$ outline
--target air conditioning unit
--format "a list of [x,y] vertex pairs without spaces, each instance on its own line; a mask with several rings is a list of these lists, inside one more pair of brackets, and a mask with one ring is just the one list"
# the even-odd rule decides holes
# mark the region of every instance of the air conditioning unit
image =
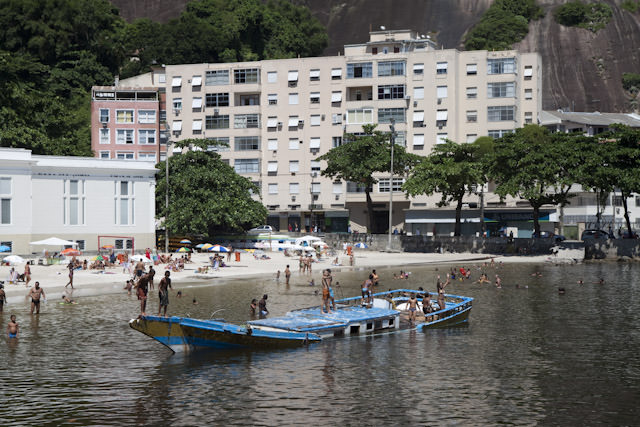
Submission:
[[179,115],[181,110],[177,109],[174,109],[173,112],[176,116]]
[[340,197],[341,196],[336,194],[335,196],[335,200],[339,200]]
[[304,125],[304,120],[299,120],[299,124],[300,126]]
[[219,113],[219,109],[218,108],[214,108],[214,114],[216,117]]
[[317,177],[318,175],[318,173],[316,172],[312,172],[311,175],[311,177]]
[[291,196],[291,199],[294,203],[296,200],[296,196]]
[[323,113],[321,116],[321,120],[324,121],[325,121],[325,116]]
[[282,127],[283,126],[283,122],[278,122],[278,127]]
[[414,101],[413,104],[414,107],[417,107],[418,106],[418,102],[416,101]]

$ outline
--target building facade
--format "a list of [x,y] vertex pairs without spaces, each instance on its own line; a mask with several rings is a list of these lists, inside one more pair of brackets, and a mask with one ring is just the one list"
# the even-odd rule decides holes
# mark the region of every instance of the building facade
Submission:
[[101,245],[112,244],[117,249],[155,247],[155,166],[152,162],[108,160],[92,158],[47,156],[32,155],[30,150],[0,148],[0,244],[11,247],[11,253],[28,254],[43,248],[30,246],[29,242],[45,239],[53,236],[67,240],[76,241],[81,250],[98,250],[98,236],[102,236]]
[[[315,227],[329,231],[346,231],[349,224],[356,231],[364,231],[367,217],[364,190],[355,183],[334,181],[319,174],[326,165],[315,158],[342,143],[344,133],[361,133],[363,124],[378,124],[378,130],[390,132],[391,119],[395,121],[394,143],[404,145],[409,152],[426,155],[434,145],[449,139],[459,142],[471,142],[484,135],[498,137],[528,123],[536,123],[541,109],[541,58],[535,53],[473,51],[463,52],[452,49],[438,49],[434,42],[411,31],[372,31],[368,43],[345,46],[344,56],[287,59],[240,63],[171,65],[120,83],[125,86],[152,86],[166,90],[166,126],[171,132],[171,141],[193,138],[205,138],[212,141],[212,147],[239,173],[254,181],[261,189],[262,201],[269,211],[268,223],[278,229],[296,228],[309,230]],[[438,196],[406,198],[400,189],[404,177],[381,176],[372,193],[376,222],[370,231],[383,232],[388,229],[389,192],[394,192],[393,227],[413,232],[448,234],[453,230],[453,208],[437,208]],[[495,209],[526,209],[512,200],[500,201],[486,188],[485,201],[498,204]],[[471,198],[469,228],[479,223],[478,212],[471,207],[478,201]]]

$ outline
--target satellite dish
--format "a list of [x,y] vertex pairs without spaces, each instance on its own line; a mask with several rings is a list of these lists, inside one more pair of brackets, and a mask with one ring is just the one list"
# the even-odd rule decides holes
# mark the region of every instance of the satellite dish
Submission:
[[381,31],[382,30],[386,30],[386,27],[384,26],[380,26]]

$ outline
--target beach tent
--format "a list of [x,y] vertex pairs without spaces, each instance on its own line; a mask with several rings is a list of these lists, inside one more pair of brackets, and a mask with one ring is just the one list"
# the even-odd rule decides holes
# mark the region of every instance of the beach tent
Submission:
[[47,239],[39,241],[30,242],[30,245],[56,246],[66,246],[68,245],[73,247],[77,247],[77,243],[76,242],[64,240],[56,237],[52,237]]
[[304,246],[308,246],[312,244],[312,242],[317,241],[321,241],[322,239],[318,237],[309,235],[298,238],[296,239],[295,240],[295,244],[301,245]]

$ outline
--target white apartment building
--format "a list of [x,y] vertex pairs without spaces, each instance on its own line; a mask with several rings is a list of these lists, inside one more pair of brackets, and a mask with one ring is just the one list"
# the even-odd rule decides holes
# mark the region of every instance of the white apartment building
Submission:
[[155,247],[155,164],[144,161],[106,160],[93,158],[48,156],[32,155],[31,150],[0,148],[0,244],[10,247],[13,254],[29,254],[44,248],[31,246],[29,242],[41,240],[54,236],[63,239],[77,242],[80,250],[98,250],[98,237],[102,236],[101,245],[112,244],[117,249]]
[[[228,143],[229,148],[213,148],[240,173],[259,185],[263,202],[269,211],[268,223],[278,229],[298,226],[302,230],[315,226],[328,231],[346,231],[349,224],[354,231],[363,231],[366,223],[366,204],[363,190],[354,183],[334,181],[319,175],[325,164],[314,159],[343,142],[343,134],[362,132],[362,124],[377,123],[379,130],[388,132],[391,118],[395,119],[395,142],[406,147],[409,152],[425,155],[446,138],[459,142],[471,142],[483,135],[498,137],[528,123],[537,123],[541,105],[541,57],[536,53],[472,51],[464,52],[453,49],[438,49],[433,41],[409,30],[372,32],[368,43],[345,46],[344,56],[284,59],[241,63],[168,65],[151,73],[120,82],[124,86],[164,87],[166,91],[166,119],[173,141],[189,138],[203,138]],[[437,208],[438,196],[406,198],[400,190],[403,178],[396,175],[391,186],[389,177],[382,176],[372,193],[376,219],[372,232],[383,232],[388,229],[389,191],[396,193],[393,204],[393,227],[412,232],[447,234],[453,230],[453,208]],[[510,210],[521,215],[525,224],[532,211],[509,200],[506,205],[489,193],[485,195],[489,209]],[[477,201],[472,199],[465,214],[467,231],[474,231],[479,221]]]

